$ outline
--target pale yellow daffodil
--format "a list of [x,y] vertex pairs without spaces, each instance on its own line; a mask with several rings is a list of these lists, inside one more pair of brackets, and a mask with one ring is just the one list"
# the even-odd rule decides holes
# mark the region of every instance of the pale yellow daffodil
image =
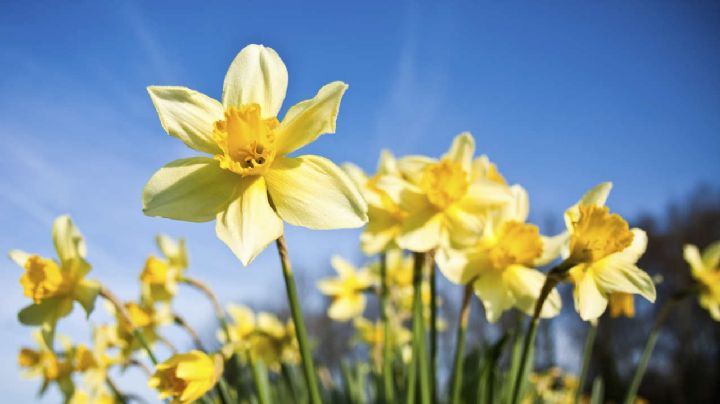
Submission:
[[700,305],[709,312],[712,318],[716,321],[720,321],[720,241],[716,241],[705,248],[701,254],[697,247],[693,245],[686,245],[684,248],[684,257],[691,268],[691,273],[694,279],[700,284],[699,301]]
[[67,215],[58,217],[54,222],[52,236],[58,260],[45,258],[18,250],[14,250],[9,253],[11,259],[25,270],[20,280],[25,296],[33,300],[33,304],[22,309],[18,314],[18,319],[25,325],[42,326],[43,336],[51,347],[55,327],[58,320],[70,314],[74,302],[78,302],[89,316],[94,308],[95,300],[100,289],[100,283],[84,278],[92,267],[86,260],[86,248],[84,238]]
[[396,239],[401,231],[403,223],[407,215],[400,207],[378,184],[379,179],[384,176],[390,176],[401,177],[395,157],[386,149],[381,155],[376,174],[370,178],[360,167],[347,162],[343,167],[360,189],[368,204],[368,223],[360,238],[361,248],[366,255],[374,255],[392,248],[397,247]]
[[365,291],[373,285],[372,277],[367,269],[357,269],[349,262],[338,256],[333,256],[331,263],[338,275],[338,278],[328,278],[320,280],[317,284],[318,289],[324,294],[331,297],[332,301],[328,309],[328,315],[331,319],[339,321],[347,321],[363,314],[366,304]]
[[197,400],[214,387],[223,373],[223,361],[220,355],[210,356],[200,351],[194,350],[187,353],[173,355],[170,359],[157,365],[155,372],[148,381],[148,386],[157,390],[161,399],[171,398],[173,403],[190,403]]
[[647,234],[639,228],[631,229],[626,221],[617,214],[611,214],[604,205],[611,188],[611,183],[602,183],[591,190],[575,205],[565,212],[568,239],[564,253],[566,259],[562,265],[569,268],[568,274],[575,286],[574,291],[575,306],[582,319],[586,321],[596,319],[606,310],[609,296],[615,293],[639,294],[649,301],[654,302],[657,295],[654,283],[647,273],[635,265],[647,248]]
[[149,301],[157,301],[166,302],[171,300],[177,292],[177,284],[180,279],[187,268],[188,264],[187,254],[183,238],[177,241],[165,235],[157,235],[156,240],[157,244],[163,256],[162,258],[151,256],[147,259],[140,275],[142,297]]
[[[456,284],[463,285],[472,284],[475,293],[483,303],[487,320],[491,322],[497,321],[505,310],[515,307],[531,316],[545,281],[545,274],[534,268],[545,264],[550,257],[543,252],[545,247],[537,226],[525,223],[529,209],[527,193],[521,186],[512,186],[513,201],[500,208],[488,213],[482,236],[475,245],[462,250],[442,249],[436,253],[437,265],[446,278]],[[561,306],[561,300],[557,291],[553,290],[544,303],[540,316],[544,318],[552,317],[558,314]]]
[[72,358],[67,357],[56,354],[47,344],[44,337],[39,333],[33,333],[33,337],[37,343],[38,349],[23,347],[18,354],[18,364],[24,371],[24,377],[31,378],[42,378],[42,384],[39,395],[43,395],[47,389],[52,384],[56,384],[61,391],[66,400],[70,398],[74,392],[75,386],[72,378],[72,374],[74,370]]
[[500,206],[510,201],[511,196],[507,186],[473,174],[473,157],[475,146],[474,138],[468,133],[463,133],[455,138],[448,153],[438,160],[422,156],[410,156],[399,159],[398,166],[403,178],[386,175],[379,179],[378,186],[389,195],[402,211],[407,212],[407,216],[403,221],[397,242],[400,247],[416,252],[424,252],[441,247],[470,245],[477,240],[483,229],[483,213],[489,208]]
[[267,245],[283,235],[283,222],[314,229],[352,228],[362,226],[367,220],[367,206],[356,186],[339,167],[324,157],[309,155],[291,157],[287,155],[312,142],[322,133],[334,133],[339,104],[347,85],[341,82],[334,82],[322,87],[314,98],[303,101],[290,108],[280,122],[277,117],[286,93],[288,71],[275,50],[260,45],[249,45],[240,52],[231,64],[224,81],[222,103],[188,88],[152,86],[148,90],[164,129],[192,149],[210,155],[173,161],[154,174],[143,190],[143,209],[145,214],[192,222],[204,222],[216,219],[216,235],[227,244],[244,265],[248,265]]

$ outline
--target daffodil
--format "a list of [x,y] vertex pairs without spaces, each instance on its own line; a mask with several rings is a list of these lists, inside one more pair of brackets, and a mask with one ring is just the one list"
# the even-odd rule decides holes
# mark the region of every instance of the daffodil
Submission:
[[312,142],[322,133],[334,133],[339,105],[347,84],[335,81],[321,88],[315,97],[296,104],[287,111],[282,121],[277,118],[287,89],[287,69],[275,50],[259,45],[249,45],[242,50],[233,61],[225,77],[221,102],[195,91],[182,87],[150,86],[148,90],[164,129],[192,149],[209,155],[173,161],[156,172],[145,186],[142,199],[144,214],[192,222],[216,221],[216,234],[246,266],[268,245],[283,234],[283,222],[314,229],[352,228],[362,226],[367,220],[367,205],[356,187],[343,171],[328,159],[315,155],[287,156],[291,153]]
[[[145,301],[139,302],[126,302],[123,306],[128,316],[128,320],[118,313],[112,307],[108,307],[116,316],[117,321],[116,330],[116,335],[120,350],[121,357],[123,362],[127,362],[135,351],[139,350],[144,348],[134,334],[134,329],[138,329],[142,334],[144,338],[150,345],[158,340],[158,327],[172,323],[172,314],[169,306],[165,305],[155,307],[152,303]],[[131,323],[127,323],[129,318]]]
[[394,176],[401,179],[401,174],[398,168],[396,158],[386,149],[381,155],[376,174],[370,178],[360,167],[347,162],[343,167],[360,189],[368,204],[368,223],[360,238],[362,251],[368,255],[374,255],[397,246],[396,240],[401,231],[403,223],[408,214],[377,184],[382,176]]
[[223,351],[226,356],[230,356],[234,352],[239,354],[243,358],[250,354],[252,359],[259,359],[272,370],[279,371],[282,363],[294,364],[299,363],[299,354],[293,323],[289,320],[285,325],[273,314],[265,312],[254,313],[249,307],[237,305],[230,305],[227,309],[232,320],[229,326],[231,340],[229,342],[224,332],[218,332],[218,338],[224,345]]
[[575,205],[565,212],[568,240],[564,254],[567,257],[562,265],[568,269],[569,276],[574,285],[574,299],[576,308],[582,319],[587,321],[598,318],[606,309],[609,296],[615,293],[639,294],[649,301],[654,303],[656,296],[655,285],[647,273],[635,265],[647,248],[647,234],[639,228],[630,228],[627,222],[617,214],[611,214],[604,205],[611,188],[611,183],[602,183],[591,190]]
[[609,299],[609,305],[610,315],[612,318],[616,318],[622,316],[629,318],[633,318],[635,314],[634,303],[634,295],[627,293],[618,292],[610,294]]
[[38,377],[42,378],[42,385],[40,391],[40,395],[44,394],[48,387],[53,384],[57,385],[66,399],[72,396],[75,387],[72,378],[73,366],[71,360],[58,355],[50,349],[42,335],[34,332],[33,336],[40,348],[36,349],[25,347],[21,349],[18,355],[18,365],[25,370],[24,376],[30,378],[34,378]]
[[483,177],[474,175],[473,160],[475,145],[473,137],[468,133],[463,133],[455,138],[448,153],[438,160],[422,156],[409,156],[398,160],[398,166],[403,178],[386,175],[379,179],[378,186],[385,191],[407,216],[403,221],[397,242],[400,247],[416,252],[425,252],[439,247],[464,246],[472,244],[482,232],[484,223],[481,215],[489,208],[500,206],[510,201],[511,196],[507,186]]
[[338,278],[329,278],[321,280],[316,284],[318,288],[322,293],[331,297],[332,302],[328,310],[328,316],[333,319],[339,321],[347,321],[363,314],[366,304],[366,298],[364,294],[368,288],[372,287],[372,280],[371,275],[367,269],[358,270],[349,262],[338,256],[332,257],[332,265],[338,274]]
[[140,277],[142,292],[142,296],[149,301],[159,301],[166,302],[172,299],[177,291],[177,284],[187,267],[187,254],[184,241],[181,239],[176,241],[169,237],[164,235],[158,235],[156,239],[157,244],[164,257],[162,258],[151,256],[147,259]]
[[158,390],[160,399],[171,398],[173,403],[189,403],[197,400],[214,387],[223,373],[223,361],[221,356],[217,355],[210,356],[200,351],[194,350],[187,353],[178,354],[174,355],[166,361],[157,365],[155,372],[148,381],[148,386]]
[[[376,365],[381,363],[382,353],[382,349],[385,343],[384,332],[384,324],[379,321],[373,322],[363,317],[358,317],[353,320],[353,324],[357,333],[357,341],[367,344],[371,349],[373,360]],[[389,344],[395,349],[402,351],[405,346],[408,346],[412,338],[412,333],[400,323],[396,321],[390,321],[390,339]]]
[[579,382],[576,376],[567,373],[558,367],[553,367],[544,372],[532,373],[528,376],[530,383],[533,388],[531,394],[523,402],[529,403],[540,402],[548,404],[569,404],[574,402],[575,393],[579,387]]
[[690,266],[692,276],[697,280],[700,285],[699,301],[701,306],[707,310],[715,321],[720,321],[720,241],[717,241],[705,248],[701,254],[697,247],[693,245],[686,245],[684,248],[684,258]]
[[[463,285],[472,284],[475,293],[483,303],[488,322],[496,322],[505,310],[515,307],[530,315],[532,314],[545,281],[545,275],[535,268],[545,264],[551,257],[544,253],[545,247],[537,226],[525,222],[529,209],[527,192],[521,186],[513,186],[511,190],[513,197],[513,202],[486,214],[485,225],[482,236],[475,245],[462,250],[442,249],[437,252],[436,257],[440,270],[448,280],[456,284]],[[544,304],[540,316],[546,318],[558,315],[561,305],[560,294],[553,290]]]
[[25,270],[20,280],[25,296],[33,300],[33,304],[22,309],[18,314],[18,319],[25,325],[42,326],[43,336],[51,347],[55,327],[58,320],[70,314],[75,301],[81,305],[89,317],[93,309],[100,286],[98,282],[85,279],[92,266],[86,261],[86,248],[84,238],[68,216],[60,216],[54,222],[52,236],[58,259],[54,260],[18,250],[14,250],[9,253],[11,259]]

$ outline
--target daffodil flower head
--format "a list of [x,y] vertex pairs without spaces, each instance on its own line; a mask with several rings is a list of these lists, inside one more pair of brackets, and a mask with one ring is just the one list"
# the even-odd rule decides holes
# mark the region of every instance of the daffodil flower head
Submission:
[[366,304],[366,298],[364,294],[367,289],[372,286],[372,279],[371,275],[367,269],[358,270],[349,262],[338,256],[334,256],[331,262],[338,275],[338,278],[328,278],[320,280],[317,284],[318,289],[324,294],[331,297],[332,302],[328,310],[328,316],[333,319],[339,321],[347,321],[363,314]]
[[148,90],[164,129],[193,149],[210,156],[181,159],[170,163],[154,174],[143,190],[143,209],[146,215],[195,222],[216,221],[216,234],[246,266],[270,243],[283,235],[283,222],[314,229],[331,229],[360,227],[367,222],[367,205],[358,188],[340,168],[328,159],[316,155],[287,156],[292,152],[314,141],[322,134],[335,132],[340,101],[347,87],[345,83],[333,82],[321,88],[314,98],[303,101],[289,108],[282,120],[277,118],[286,93],[288,76],[286,67],[275,50],[259,45],[249,45],[240,52],[231,64],[224,81],[222,103],[188,88],[152,86]]
[[700,305],[709,312],[712,318],[716,321],[720,321],[720,241],[716,241],[705,248],[701,254],[697,246],[687,244],[684,248],[684,257],[686,261],[690,266],[692,276],[698,283],[700,287],[699,298]]
[[74,301],[80,303],[88,316],[92,312],[100,286],[98,282],[84,279],[91,268],[85,258],[86,250],[84,238],[68,216],[60,216],[54,221],[52,236],[58,258],[55,260],[17,250],[10,251],[10,258],[25,271],[19,280],[25,295],[34,302],[20,311],[17,316],[22,324],[42,327],[43,336],[51,347],[55,328],[58,320],[70,314]]
[[194,350],[187,353],[178,354],[174,355],[166,361],[157,365],[155,372],[148,381],[148,386],[158,390],[160,399],[171,398],[173,403],[190,403],[201,397],[215,386],[223,372],[223,361],[220,355],[210,356],[200,351]]
[[611,183],[602,183],[585,194],[578,203],[567,210],[565,214],[567,229],[567,247],[564,252],[565,260],[560,266],[567,268],[569,278],[575,286],[574,291],[575,306],[582,319],[587,321],[597,319],[607,308],[609,297],[614,293],[639,294],[649,301],[654,303],[656,296],[655,284],[647,273],[635,265],[646,250],[647,244],[647,235],[643,230],[636,228],[631,229],[625,220],[617,214],[611,214],[604,205],[611,188]]
[[62,357],[58,355],[50,349],[41,333],[33,333],[33,338],[37,341],[38,349],[23,347],[18,354],[18,365],[25,370],[24,376],[30,378],[40,377],[44,381],[40,390],[41,395],[45,392],[50,384],[57,384],[66,399],[69,399],[73,392],[75,387],[72,379],[73,367],[72,362],[70,358]]
[[[514,307],[528,314],[532,314],[546,277],[535,268],[545,263],[548,259],[545,244],[537,226],[523,222],[528,214],[528,205],[527,194],[521,186],[513,186],[510,190],[514,198],[511,202],[498,209],[487,212],[482,237],[473,245],[463,249],[441,249],[435,255],[440,270],[447,279],[456,284],[465,285],[472,284],[474,292],[483,303],[488,322],[496,322],[504,312]],[[548,297],[540,314],[543,318],[552,317],[558,314],[561,306],[560,296],[554,289]]]
[[407,216],[403,220],[397,242],[400,247],[417,252],[426,252],[440,247],[467,246],[475,242],[482,232],[484,224],[484,214],[488,209],[498,207],[511,201],[511,193],[507,186],[473,174],[473,154],[476,146],[473,137],[468,133],[462,133],[455,138],[448,152],[438,160],[422,156],[407,156],[398,160],[399,177],[387,175],[380,178],[377,186],[386,192]]

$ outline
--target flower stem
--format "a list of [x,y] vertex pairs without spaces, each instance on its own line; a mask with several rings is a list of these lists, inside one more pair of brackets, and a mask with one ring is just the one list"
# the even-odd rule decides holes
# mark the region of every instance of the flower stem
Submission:
[[213,307],[213,310],[227,338],[227,341],[231,341],[230,331],[224,310],[219,300],[210,287],[206,284],[198,279],[187,277],[183,277],[180,281],[194,288],[205,295],[208,299]]
[[417,361],[414,361],[418,368],[419,374],[420,396],[422,404],[429,404],[431,400],[430,383],[430,372],[429,368],[425,326],[422,303],[422,291],[423,269],[425,262],[426,255],[423,253],[414,253],[414,269],[413,284],[414,288],[413,311],[413,318],[412,323],[414,352],[417,356]]
[[658,338],[660,330],[671,310],[675,305],[687,297],[695,295],[699,292],[696,287],[692,287],[687,290],[675,293],[668,301],[664,303],[660,310],[650,333],[637,368],[634,374],[623,403],[627,404],[631,404],[635,401],[636,395]]
[[463,375],[463,361],[464,351],[470,308],[470,300],[472,293],[472,284],[468,283],[465,287],[458,322],[454,360],[454,367],[452,377],[452,382],[451,403],[456,404],[460,403],[460,397]]
[[280,236],[276,241],[279,256],[281,263],[288,298],[300,351],[303,364],[303,369],[312,404],[317,404],[321,403],[321,399],[317,379],[304,321],[296,288],[293,274],[284,237]]
[[248,350],[247,356],[250,361],[250,365],[253,379],[255,385],[258,401],[259,404],[269,404],[270,402],[268,384],[268,380],[267,369],[261,361],[255,360],[250,352]]
[[575,395],[574,402],[576,404],[580,402],[580,398],[582,394],[584,384],[588,374],[589,366],[591,360],[594,343],[597,332],[598,322],[592,321],[588,330],[583,351],[581,370]]
[[197,349],[204,352],[209,352],[205,348],[198,334],[189,324],[185,319],[178,314],[174,314],[173,317],[174,323],[181,328],[186,331],[191,338],[196,348]]
[[117,296],[116,296],[108,289],[103,286],[101,286],[98,294],[112,304],[118,314],[128,325],[131,329],[134,336],[140,343],[148,355],[153,364],[157,366],[158,361],[152,350],[143,335],[141,329],[134,325],[126,309]]
[[380,254],[380,273],[381,281],[380,304],[380,313],[383,326],[383,352],[382,356],[383,370],[383,385],[384,403],[391,404],[395,402],[394,394],[393,375],[392,344],[391,329],[389,321],[388,308],[387,257],[385,253]]
[[431,298],[430,303],[430,355],[430,377],[431,383],[430,385],[432,401],[437,402],[437,347],[437,295],[436,274],[434,262],[434,254],[428,253],[426,257],[429,269],[429,277]]
[[566,275],[566,269],[562,264],[552,270],[547,275],[539,296],[536,302],[533,315],[530,321],[527,332],[524,339],[521,358],[514,380],[511,404],[518,404],[520,393],[521,392],[527,366],[529,361],[531,347],[534,342],[542,308],[549,295],[553,289]]

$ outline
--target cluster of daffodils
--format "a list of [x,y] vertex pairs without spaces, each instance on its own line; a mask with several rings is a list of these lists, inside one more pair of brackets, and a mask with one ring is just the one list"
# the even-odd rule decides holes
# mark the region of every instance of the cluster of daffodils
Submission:
[[[604,182],[591,189],[564,212],[565,231],[544,236],[536,225],[528,223],[529,197],[522,185],[510,184],[486,155],[476,155],[474,136],[460,133],[440,158],[416,155],[398,157],[383,151],[376,173],[371,175],[349,162],[342,167],[322,156],[295,153],[324,134],[334,133],[341,100],[348,86],[338,81],[323,85],[315,95],[288,108],[281,120],[278,116],[289,84],[287,68],[274,49],[250,44],[235,57],[225,77],[220,101],[182,86],[152,86],[147,89],[165,131],[202,155],[171,161],[150,177],[141,195],[145,215],[191,222],[215,221],[215,234],[245,266],[275,242],[291,315],[286,319],[233,302],[224,307],[207,284],[187,274],[190,264],[184,240],[161,235],[155,240],[160,254],[149,256],[139,272],[137,298],[123,301],[104,284],[87,278],[91,268],[83,236],[67,215],[56,219],[51,234],[57,257],[45,257],[13,249],[9,256],[24,270],[19,280],[29,304],[17,313],[20,323],[36,328],[34,347],[22,347],[17,360],[28,376],[42,378],[41,393],[56,385],[67,403],[125,403],[139,396],[125,391],[114,381],[131,368],[143,372],[159,398],[179,402],[308,402],[315,404],[325,401],[437,402],[445,392],[451,403],[495,400],[492,391],[502,391],[502,398],[514,404],[526,396],[530,401],[563,402],[579,395],[583,382],[554,369],[539,374],[526,370],[538,321],[559,315],[563,303],[556,288],[564,283],[572,286],[574,306],[580,318],[594,325],[601,315],[634,317],[634,295],[654,303],[657,294],[651,277],[636,265],[647,248],[647,235],[605,206],[612,184]],[[313,349],[321,349],[306,328],[284,233],[285,223],[310,229],[363,228],[359,248],[369,257],[361,268],[338,256],[330,261],[338,276],[317,281],[317,289],[330,300],[326,313],[334,321],[352,323],[357,337],[352,341],[367,353],[369,365],[356,358],[355,367],[342,360],[343,387],[338,387],[328,368],[315,369]],[[495,322],[514,308],[530,318],[523,345],[513,351],[512,370],[500,370],[498,359],[505,337],[483,356],[483,366],[465,363],[464,346],[473,294],[482,303],[487,322]],[[697,283],[687,294],[699,296],[700,305],[720,321],[720,242],[703,250],[688,244],[683,252]],[[461,301],[453,367],[447,392],[437,380],[446,373],[438,371],[438,333],[445,331],[446,321],[437,314],[442,303],[436,285],[441,275],[454,285]],[[206,297],[217,318],[217,339],[205,340],[174,307],[183,286],[194,288]],[[75,344],[56,334],[59,322],[69,316],[77,302],[87,315],[90,342]],[[183,329],[193,346],[179,346],[166,337],[168,327]],[[93,315],[98,298],[105,300],[106,315],[97,319]],[[462,381],[465,368],[483,369],[476,379]],[[364,369],[372,369],[376,383],[367,389]],[[502,378],[501,388],[492,388]]]

